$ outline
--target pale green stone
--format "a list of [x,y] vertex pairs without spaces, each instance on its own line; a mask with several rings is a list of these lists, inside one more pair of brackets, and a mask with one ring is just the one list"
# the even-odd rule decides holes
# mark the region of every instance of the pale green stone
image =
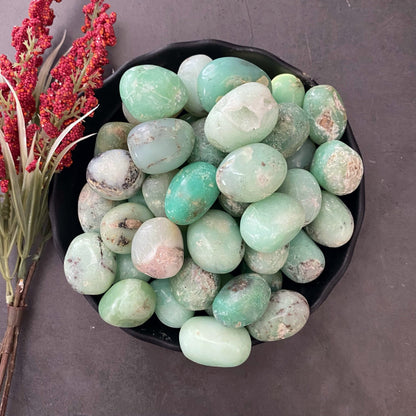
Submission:
[[301,107],[302,107],[305,94],[305,89],[303,84],[301,80],[295,76],[291,74],[287,73],[283,73],[274,77],[271,82],[272,88],[272,92],[273,96],[278,103],[292,103],[296,104]]
[[318,278],[325,268],[325,258],[323,252],[308,235],[302,230],[290,243],[289,254],[286,262],[282,269],[283,273],[292,280],[298,283],[308,283]]
[[241,218],[240,227],[240,231],[245,243],[253,249],[257,251],[269,253],[274,251],[290,242],[297,234],[303,226],[305,219],[305,215],[303,207],[291,196],[278,192],[260,201],[252,203],[245,211]]
[[265,198],[275,192],[283,182],[285,178],[287,170],[287,165],[285,160],[281,153],[272,147],[262,143],[255,143],[240,147],[228,154],[218,167],[216,175],[216,180],[218,187],[223,194],[232,199],[239,202],[254,202]]
[[92,232],[81,234],[74,238],[69,246],[64,259],[64,271],[66,279],[73,289],[79,293],[86,295],[98,295],[104,293],[114,282],[116,270],[116,255],[107,248],[103,243],[101,238],[98,233]]
[[351,239],[354,229],[354,219],[349,209],[340,198],[326,191],[322,191],[322,200],[321,209],[314,221],[306,226],[305,230],[308,234],[315,242],[324,246],[336,248],[345,244]]
[[219,322],[213,317],[207,316],[197,316],[188,320],[181,328],[179,334],[179,341],[182,352],[188,359],[202,365],[217,367],[235,367],[240,365],[248,359],[251,351],[251,339],[248,331],[244,328],[227,328]]
[[249,206],[249,203],[240,202],[236,201],[221,193],[220,194],[218,198],[218,201],[221,206],[227,213],[236,218],[237,218],[241,217],[246,208]]
[[349,194],[356,190],[361,182],[363,175],[363,163],[359,154],[349,146],[338,140],[336,141],[326,142],[319,146],[315,152],[311,165],[310,170],[322,187],[329,192],[339,196]]
[[306,323],[310,314],[308,302],[300,293],[293,291],[282,289],[272,294],[270,300],[269,304],[265,312],[260,319],[247,327],[248,330],[252,337],[261,341],[274,341],[284,339],[294,335],[300,331]]
[[142,123],[134,127],[130,132],[128,138],[128,147],[132,158],[137,167],[147,174],[156,174],[168,172],[181,166],[189,157],[192,151],[195,140],[195,134],[190,124],[180,119],[169,118],[165,118]]
[[131,258],[131,253],[127,254],[119,254],[116,256],[117,264],[117,269],[114,283],[121,280],[130,279],[139,279],[148,282],[151,278],[151,277],[139,271],[134,265]]
[[168,278],[174,276],[182,267],[184,259],[184,251],[182,234],[178,226],[163,216],[146,220],[137,231],[133,238],[131,251],[133,263],[137,269],[150,276],[157,279],[162,278]]
[[309,170],[312,160],[312,159],[316,149],[316,145],[308,138],[297,152],[290,156],[286,158],[288,169],[297,168],[305,169]]
[[286,176],[285,180],[278,191],[289,195],[296,199],[302,206],[305,212],[305,226],[315,219],[320,210],[322,197],[320,187],[316,179],[309,171],[302,169],[289,169]]
[[128,197],[128,202],[139,203],[139,204],[147,206],[142,192],[142,188],[140,188],[134,195],[129,198]]
[[239,86],[229,92],[220,100],[215,105],[209,113],[206,120],[204,129],[207,138],[209,142],[223,152],[230,152],[244,145],[262,141],[272,130],[278,120],[279,112],[278,105],[272,96],[270,90],[262,84],[255,82],[250,82]]
[[121,76],[119,87],[121,99],[129,113],[137,120],[141,122],[174,116],[182,110],[188,99],[188,97],[185,86],[177,74],[165,68],[154,65],[139,65],[129,69]]
[[122,111],[124,116],[128,122],[134,125],[140,124],[140,121],[136,119],[136,118],[132,116],[126,107],[124,103],[122,103]]
[[134,124],[122,122],[108,122],[103,125],[99,130],[97,134],[94,151],[94,156],[105,151],[113,149],[123,149],[127,150],[127,137],[129,132],[134,126]]
[[247,246],[245,251],[244,258],[246,264],[252,271],[260,274],[264,274],[271,275],[277,272],[282,268],[285,263],[288,256],[289,250],[289,244],[286,245],[274,251],[267,253],[255,251],[251,247]]
[[187,241],[188,249],[193,260],[197,264],[203,269],[215,273],[225,274],[230,272],[236,268],[243,258],[245,246],[243,242],[235,219],[223,211],[211,209],[202,218],[188,226],[187,237]]
[[139,326],[146,322],[153,314],[156,306],[156,296],[152,288],[148,283],[138,279],[126,279],[116,283],[104,294],[99,303],[98,310],[100,317],[106,322],[111,325],[119,327],[128,328]]
[[189,57],[180,64],[177,74],[184,84],[188,94],[188,100],[184,108],[190,113],[197,116],[202,116],[207,114],[206,110],[202,106],[198,93],[197,87],[199,74],[207,64],[209,64],[212,60],[208,55],[198,54]]
[[170,279],[160,279],[151,281],[151,285],[156,295],[156,304],[155,313],[159,320],[165,325],[172,328],[181,328],[184,323],[189,319],[194,316],[194,311],[189,310],[184,307],[177,301],[173,295],[170,283]]

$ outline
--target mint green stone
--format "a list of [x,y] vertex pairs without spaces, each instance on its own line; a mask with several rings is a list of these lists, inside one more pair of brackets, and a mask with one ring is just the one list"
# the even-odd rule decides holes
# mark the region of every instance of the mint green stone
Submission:
[[187,320],[194,316],[194,311],[189,310],[184,307],[177,301],[173,295],[170,283],[170,279],[160,279],[158,280],[153,280],[150,284],[156,295],[156,304],[155,313],[158,319],[165,325],[172,328],[181,328]]
[[165,211],[165,199],[168,188],[171,181],[178,171],[177,168],[173,170],[165,173],[149,175],[143,183],[142,187],[142,191],[146,204],[152,212],[155,217],[166,216]]
[[198,86],[198,78],[201,72],[207,64],[209,64],[212,60],[208,55],[198,54],[189,57],[180,64],[177,74],[184,84],[188,94],[188,100],[184,108],[190,113],[200,117],[206,115],[206,112],[201,103],[198,93],[197,84]]
[[317,243],[324,246],[336,248],[345,244],[351,239],[354,229],[354,219],[349,209],[340,198],[326,191],[322,191],[322,200],[321,209],[314,221],[306,226],[305,230],[310,237]]
[[117,262],[117,267],[116,274],[114,282],[115,283],[121,280],[130,279],[139,279],[148,282],[151,278],[151,277],[139,271],[134,265],[131,258],[131,253],[127,254],[117,254],[116,258]]
[[213,209],[208,211],[203,217],[188,226],[187,237],[187,243],[189,252],[194,262],[203,269],[213,273],[225,274],[234,270],[240,263],[243,257],[245,247],[240,234],[238,226],[234,218],[222,211]]
[[303,230],[290,242],[289,254],[286,262],[282,269],[283,273],[292,280],[298,283],[307,283],[312,281],[319,277],[325,268],[325,258],[323,252],[308,235]]
[[241,218],[240,227],[241,235],[248,246],[257,251],[269,253],[274,251],[290,242],[298,233],[303,226],[305,219],[305,214],[303,208],[300,203],[291,196],[278,192],[260,201],[252,203],[245,211]]
[[181,166],[189,157],[192,151],[195,140],[195,134],[190,124],[180,119],[167,118],[149,121],[142,123],[134,127],[130,132],[128,138],[128,146],[131,157],[138,168],[144,172],[150,174],[156,174],[168,172]]
[[98,295],[104,293],[114,282],[116,270],[116,255],[106,247],[98,233],[94,232],[90,232],[81,234],[74,238],[69,246],[64,259],[64,272],[67,281],[76,292],[86,295]]
[[235,367],[240,365],[248,359],[251,351],[251,339],[248,331],[244,328],[227,328],[219,322],[213,317],[207,316],[196,316],[187,320],[180,330],[179,335],[179,339],[180,347],[185,357],[192,361],[202,365],[214,367]]
[[281,192],[291,196],[297,200],[302,206],[305,212],[305,225],[306,225],[313,221],[319,213],[321,206],[322,195],[321,194],[321,189],[316,179],[309,171],[302,169],[289,169],[286,176],[285,180],[278,190]]
[[191,124],[195,134],[195,144],[193,148],[192,152],[188,160],[188,164],[189,163],[200,161],[206,162],[210,163],[216,167],[219,165],[226,155],[226,154],[215,147],[209,143],[206,137],[204,129],[206,117],[203,118],[195,121]]
[[247,246],[245,251],[244,258],[245,262],[250,270],[257,273],[271,275],[277,272],[282,268],[285,263],[288,256],[289,250],[289,244],[288,244],[274,251],[267,253],[255,251],[251,247]]
[[105,245],[113,252],[119,254],[127,254],[131,252],[131,246],[132,240],[136,232],[145,221],[153,217],[153,215],[146,206],[129,202],[126,202],[113,208],[104,215],[100,224],[100,235]]
[[122,122],[108,122],[103,125],[99,130],[97,134],[94,151],[94,156],[105,151],[113,149],[123,149],[127,150],[127,137],[129,132],[134,126],[134,124]]
[[303,84],[301,80],[295,76],[291,74],[287,73],[283,73],[276,76],[271,80],[273,98],[274,97],[278,103],[292,103],[296,104],[301,107],[302,107],[305,94],[305,89]]
[[142,190],[142,188],[139,188],[137,192],[127,200],[129,202],[138,203],[142,205],[146,206],[146,202],[143,195]]
[[187,90],[185,86],[177,74],[165,68],[154,65],[140,65],[128,69],[121,77],[119,86],[120,96],[123,103],[128,111],[134,118],[140,122],[170,117],[174,116],[182,110],[188,100]]
[[127,121],[128,122],[134,125],[140,124],[140,121],[133,117],[127,109],[124,103],[122,103],[122,110],[123,114]]
[[174,177],[170,183],[166,194],[165,203],[165,208],[166,216],[172,221],[177,224],[184,225],[190,224],[196,221],[206,213],[214,203],[219,195],[219,191],[215,180],[216,168],[211,164],[204,162],[194,162],[181,169]]
[[287,338],[296,334],[304,327],[310,315],[309,306],[307,300],[298,292],[282,289],[272,294],[267,309],[260,319],[247,327],[248,330],[252,337],[260,341],[275,341]]
[[288,169],[297,168],[305,169],[309,170],[312,160],[314,154],[316,149],[316,145],[308,138],[297,152],[290,156],[286,158]]
[[340,96],[333,86],[327,85],[317,85],[307,91],[304,99],[303,108],[307,114],[310,122],[310,138],[318,145],[328,141],[341,139],[347,124],[347,116],[345,108]]
[[214,60],[206,65],[200,73],[197,83],[198,92],[202,105],[208,113],[220,99],[233,89],[245,83],[256,82],[266,86],[271,92],[271,81],[268,75],[259,67],[252,63],[237,57],[221,57]]
[[316,149],[311,165],[310,170],[322,187],[329,192],[339,196],[349,194],[356,190],[361,182],[363,175],[363,163],[361,157],[356,151],[346,144],[340,141],[325,142]]
[[256,273],[246,273],[238,276],[230,280],[220,291],[216,297],[212,305],[213,314],[216,319],[224,325],[228,327],[238,328],[246,326],[254,322],[260,318],[267,307],[271,294],[271,290],[267,282]]
[[284,157],[289,157],[298,151],[307,139],[310,131],[309,121],[306,114],[303,109],[296,104],[290,103],[283,103],[279,105],[279,119],[271,132],[263,141],[263,143],[268,144],[282,153]]
[[180,271],[173,277],[169,279],[173,295],[180,304],[187,309],[195,311],[199,310],[203,310],[209,307],[212,303],[220,288],[221,280],[220,275],[209,272],[199,267],[190,257],[184,260],[184,264]]
[[224,152],[230,152],[240,147],[248,144],[260,142],[270,134],[276,124],[279,114],[279,110],[278,105],[272,96],[270,90],[262,84],[255,82],[249,82],[233,89],[217,102],[207,116],[204,129],[207,139],[213,146]]
[[98,306],[98,311],[101,318],[110,325],[126,328],[130,328],[139,326],[146,322],[154,313],[156,304],[156,296],[154,291],[148,283],[137,279],[127,279],[115,283],[102,297]]
[[249,203],[240,202],[236,201],[221,193],[219,194],[218,201],[219,203],[223,209],[225,211],[232,216],[236,218],[240,218],[245,210],[249,205]]
[[228,154],[218,167],[216,175],[216,181],[221,193],[234,200],[240,202],[254,202],[265,198],[275,192],[283,182],[285,178],[287,170],[287,165],[285,160],[281,153],[272,147],[262,143],[254,143],[239,148]]

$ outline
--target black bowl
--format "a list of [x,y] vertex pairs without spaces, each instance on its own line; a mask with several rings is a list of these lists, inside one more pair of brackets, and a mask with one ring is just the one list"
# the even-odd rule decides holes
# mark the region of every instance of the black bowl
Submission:
[[[205,54],[213,58],[228,56],[240,57],[261,67],[271,78],[280,73],[291,73],[301,79],[307,89],[317,84],[314,80],[303,72],[268,52],[257,48],[236,45],[216,40],[202,40],[180,43],[175,43],[153,52],[135,58],[125,64],[107,79],[102,87],[97,93],[100,105],[93,118],[86,120],[86,133],[96,132],[107,121],[125,121],[118,89],[121,76],[130,67],[143,64],[152,64],[162,66],[176,72],[184,59],[195,54]],[[55,176],[50,198],[50,213],[55,247],[62,260],[71,241],[82,232],[77,215],[77,202],[80,191],[86,180],[85,175],[87,164],[93,156],[94,146],[94,139],[89,139],[79,144],[73,154],[73,165]],[[318,279],[307,284],[296,284],[288,279],[284,279],[284,288],[298,291],[306,297],[312,311],[316,310],[326,298],[345,272],[351,260],[364,215],[365,203],[364,180],[358,189],[351,194],[342,198],[351,211],[355,222],[355,228],[351,240],[341,248],[331,249],[322,247],[326,260],[325,270]],[[123,330],[137,338],[169,349],[180,350],[178,337],[179,330],[166,327],[157,318],[153,317],[140,327]],[[349,123],[341,140],[360,153]],[[85,296],[91,305],[97,310],[100,296]],[[253,345],[261,343],[253,339]]]

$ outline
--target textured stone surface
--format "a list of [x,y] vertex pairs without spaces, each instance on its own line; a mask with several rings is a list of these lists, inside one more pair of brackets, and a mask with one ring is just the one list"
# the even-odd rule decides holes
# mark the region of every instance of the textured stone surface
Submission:
[[286,73],[275,76],[272,80],[272,94],[278,103],[292,103],[296,104],[302,108],[305,93],[305,89],[303,85],[301,80],[294,75],[289,73]]
[[98,154],[108,150],[115,149],[123,149],[127,150],[127,137],[129,132],[135,125],[131,123],[121,122],[108,122],[103,125],[99,130],[95,142],[94,155],[98,155]]

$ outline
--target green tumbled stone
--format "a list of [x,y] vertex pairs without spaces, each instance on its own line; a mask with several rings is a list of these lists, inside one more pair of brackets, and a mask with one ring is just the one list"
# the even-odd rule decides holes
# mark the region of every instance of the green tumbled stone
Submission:
[[139,326],[146,322],[154,313],[156,302],[156,296],[151,286],[146,282],[136,279],[126,279],[116,283],[104,294],[99,303],[98,310],[100,317],[106,322],[111,325],[119,327],[128,328]]
[[191,153],[195,142],[195,134],[190,124],[180,119],[169,118],[165,118],[142,123],[134,127],[130,132],[128,138],[128,147],[132,158],[137,167],[147,174],[156,174],[168,172],[181,166],[187,160]]
[[285,180],[278,191],[289,195],[296,199],[302,206],[305,212],[305,226],[315,219],[320,210],[322,197],[320,187],[316,179],[309,171],[302,169],[289,169],[286,176]]
[[154,65],[139,65],[129,69],[121,76],[119,87],[121,99],[129,113],[137,120],[141,122],[174,116],[182,110],[188,99],[187,92],[185,86],[177,74],[165,68]]
[[165,325],[172,328],[181,328],[184,323],[189,319],[194,316],[194,311],[189,310],[184,307],[177,301],[173,295],[170,283],[170,279],[160,279],[151,281],[151,285],[156,295],[156,304],[155,313],[159,320]]
[[199,364],[214,367],[235,367],[240,365],[248,359],[251,351],[251,339],[249,333],[245,328],[227,328],[219,322],[213,317],[207,316],[195,316],[187,321],[180,330],[179,335],[179,339],[180,347],[184,355],[190,360]]
[[297,168],[305,169],[309,169],[316,149],[316,145],[308,138],[297,152],[290,156],[286,158],[288,169]]
[[195,134],[195,143],[191,154],[188,160],[188,164],[189,163],[200,161],[206,162],[210,163],[216,167],[219,165],[226,155],[226,154],[215,147],[209,143],[206,137],[204,129],[206,119],[205,117],[196,121],[191,124]]
[[122,103],[122,111],[124,116],[129,123],[135,125],[140,124],[140,121],[133,117],[127,109],[124,103]]
[[87,183],[83,187],[79,195],[77,207],[78,217],[81,227],[84,232],[99,232],[101,219],[109,210],[116,206],[118,202],[104,198],[92,189]]
[[363,175],[363,163],[361,157],[356,151],[346,144],[340,141],[332,141],[321,144],[315,152],[311,165],[310,170],[322,187],[326,190],[336,195],[344,195],[352,193],[360,185]]
[[347,123],[347,117],[345,108],[341,98],[335,88],[329,85],[316,85],[306,92],[303,105],[303,108],[307,114],[310,122],[310,138],[318,145],[328,141],[340,139],[344,133]]
[[307,283],[316,279],[323,272],[325,265],[325,257],[321,250],[309,236],[302,230],[301,230],[297,236],[291,241],[287,260],[282,269],[283,273],[292,280],[298,283]]
[[76,292],[87,295],[98,295],[104,293],[114,282],[116,270],[116,255],[107,248],[103,243],[101,238],[98,233],[92,232],[81,234],[74,238],[69,246],[64,259],[64,272],[67,281]]
[[199,74],[207,64],[209,64],[212,60],[208,55],[198,54],[189,57],[180,64],[178,71],[178,75],[184,84],[188,94],[188,100],[184,108],[188,112],[197,116],[202,116],[207,114],[201,103],[198,93],[197,87]]
[[291,196],[277,192],[262,200],[251,204],[245,211],[241,218],[240,227],[241,234],[246,244],[256,251],[270,253],[282,247],[288,243],[294,238],[303,226],[305,219],[305,215],[303,207]]
[[228,154],[218,167],[216,175],[216,180],[218,187],[223,194],[232,199],[239,202],[254,202],[265,198],[275,192],[283,182],[285,178],[287,170],[287,165],[285,160],[281,153],[272,147],[262,143],[254,143],[239,148]]
[[283,73],[278,75],[273,78],[271,82],[272,86],[272,92],[273,96],[278,103],[292,103],[296,104],[301,107],[302,107],[305,94],[305,89],[303,84],[301,80],[295,76],[291,74],[287,73]]
[[321,209],[314,221],[306,226],[305,230],[310,237],[316,242],[324,246],[336,248],[345,244],[351,239],[354,229],[354,219],[349,209],[340,198],[326,191],[322,191],[322,198]]
[[131,252],[131,246],[132,240],[136,232],[143,222],[153,217],[153,215],[149,209],[143,205],[127,202],[113,208],[104,215],[101,221],[100,228],[100,235],[105,245],[113,252],[119,254],[127,254]]
[[131,253],[127,254],[118,254],[116,257],[117,263],[117,267],[116,274],[114,282],[115,283],[121,280],[130,279],[139,279],[148,282],[151,278],[151,277],[139,271],[134,265],[131,258]]
[[249,203],[240,202],[236,201],[221,193],[220,194],[218,198],[218,201],[221,206],[227,213],[236,218],[237,218],[241,217],[246,208],[249,206]]
[[99,130],[97,134],[94,151],[94,155],[98,155],[98,154],[108,150],[115,149],[123,149],[127,150],[127,137],[129,132],[134,126],[134,124],[122,122],[108,122],[103,125]]
[[204,130],[207,138],[209,142],[223,152],[229,152],[247,144],[256,143],[261,141],[270,134],[278,119],[279,113],[278,105],[272,96],[270,90],[262,84],[255,82],[249,82],[235,88],[225,95],[212,109],[209,113],[206,120]]
[[309,122],[306,114],[303,109],[296,104],[290,103],[283,103],[279,105],[279,119],[271,132],[263,141],[263,143],[267,144],[278,150],[286,158],[292,155],[298,151],[307,139],[310,131]]
[[282,268],[285,263],[288,256],[289,250],[289,244],[288,244],[274,251],[267,253],[255,251],[251,247],[247,246],[245,252],[244,258],[245,262],[250,269],[254,272],[261,274],[266,274],[271,275],[277,272]]
[[178,273],[183,264],[184,258],[183,238],[179,227],[165,217],[157,217],[145,221],[137,231],[133,238],[131,253],[133,263],[137,269],[150,276],[157,279],[171,277]]
[[219,190],[215,181],[216,168],[211,164],[204,162],[194,162],[184,167],[175,175],[170,184],[167,191],[165,201],[165,208],[166,216],[176,224],[185,225],[193,223],[203,216],[215,202],[219,194]]
[[279,270],[278,272],[271,274],[267,274],[259,273],[259,274],[268,284],[271,290],[271,293],[274,293],[282,289],[283,285],[283,276],[281,271]]
[[169,279],[174,297],[181,305],[187,309],[195,311],[199,310],[203,310],[209,307],[212,303],[220,288],[221,280],[219,275],[204,270],[196,264],[189,258],[184,261],[184,264],[180,271],[173,277]]
[[165,199],[168,188],[171,181],[178,171],[176,169],[165,173],[150,175],[144,180],[142,187],[142,191],[146,204],[152,212],[156,217],[166,216],[165,211]]
[[253,273],[246,273],[238,276],[232,279],[223,287],[215,298],[212,307],[214,317],[225,326],[236,328],[247,326],[260,318],[266,309],[271,295],[271,290],[267,282],[257,274]]
[[215,104],[225,95],[233,89],[243,84],[251,82],[256,82],[266,86],[271,92],[271,81],[268,75],[259,67],[252,63],[237,57],[221,57],[214,60],[205,66],[199,75],[197,86],[198,92],[202,105],[207,112],[211,111]]
[[138,203],[146,206],[146,202],[143,195],[141,187],[134,195],[129,198],[128,197],[128,202]]
[[237,267],[243,258],[245,247],[240,234],[236,221],[228,214],[219,210],[209,210],[203,217],[188,226],[187,237],[187,241],[188,249],[193,260],[197,264],[203,269],[211,272],[220,274],[229,273]]
[[308,320],[310,313],[308,302],[300,293],[293,291],[282,289],[272,294],[270,300],[269,304],[265,312],[259,320],[247,327],[248,330],[252,337],[261,341],[274,341],[284,339],[294,335],[302,329]]

